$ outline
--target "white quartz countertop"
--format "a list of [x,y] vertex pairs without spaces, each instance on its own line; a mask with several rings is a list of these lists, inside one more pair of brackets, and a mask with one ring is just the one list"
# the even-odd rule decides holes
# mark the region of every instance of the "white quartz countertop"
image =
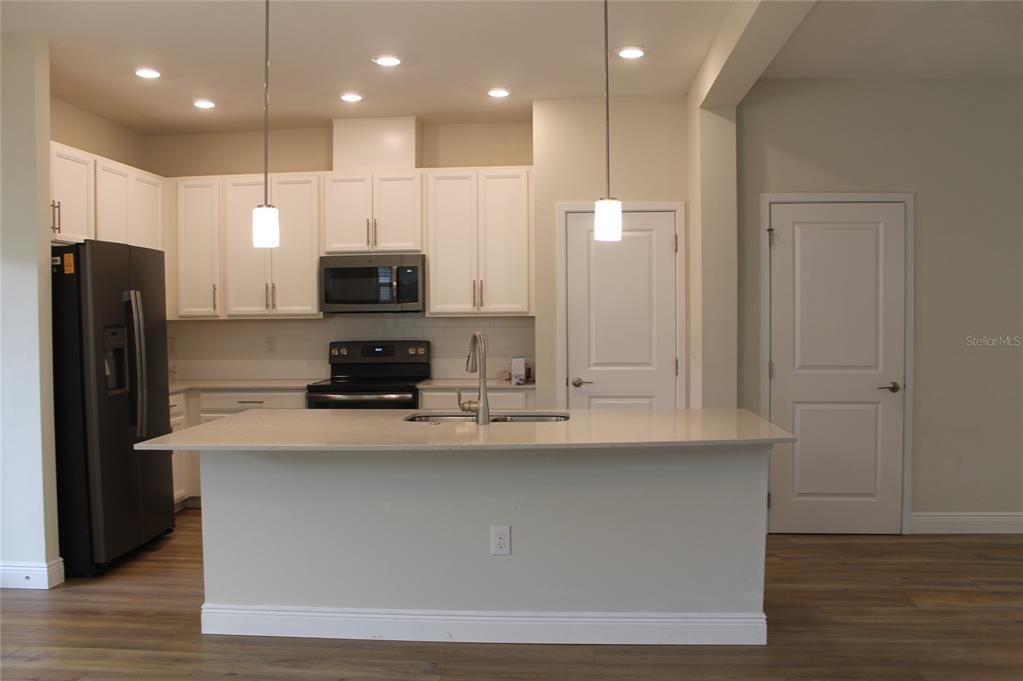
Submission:
[[169,391],[172,394],[190,390],[305,390],[307,385],[322,379],[310,379],[199,379],[171,380],[169,384]]
[[418,423],[402,421],[412,411],[398,410],[250,410],[136,444],[138,450],[326,451],[409,451],[667,448],[710,446],[747,446],[794,442],[794,436],[747,410],[670,410],[652,411],[620,410],[569,410],[569,421],[550,423],[495,423],[485,427],[472,423]]
[[[468,390],[479,390],[479,378],[467,377],[465,378],[431,378],[416,384],[420,390],[453,390],[457,389]],[[487,378],[487,390],[535,390],[535,383],[516,385],[507,380],[492,378]]]

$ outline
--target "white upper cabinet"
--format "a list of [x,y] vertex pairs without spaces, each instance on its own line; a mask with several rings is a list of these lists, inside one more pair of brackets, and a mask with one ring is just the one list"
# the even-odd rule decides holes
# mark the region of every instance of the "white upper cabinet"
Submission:
[[431,315],[515,315],[530,314],[531,259],[529,205],[529,170],[522,168],[501,169],[429,171],[427,183],[427,239],[428,273],[427,312]]
[[422,251],[422,174],[414,170],[407,172],[370,175],[326,175],[324,182],[324,251],[328,253],[383,251]]
[[479,308],[481,312],[491,314],[520,314],[530,312],[529,179],[528,170],[522,169],[479,171]]
[[327,175],[324,179],[324,250],[329,253],[370,251],[373,208],[372,197],[372,176]]
[[252,246],[252,212],[255,207],[264,203],[263,177],[259,176],[227,177],[224,188],[225,262],[225,313],[229,316],[258,316],[271,314],[271,281],[270,258],[272,249],[256,248]]
[[98,158],[96,162],[96,239],[158,249],[162,248],[162,212],[161,202],[162,186],[160,177],[108,159]]
[[128,223],[129,188],[131,180],[131,169],[127,166],[107,159],[99,158],[96,164],[96,236],[99,240],[129,244]]
[[271,310],[276,315],[313,315],[318,313],[318,271],[319,176],[291,176],[272,177],[272,192],[273,202],[279,210],[281,238],[279,248],[271,249]]
[[94,201],[95,157],[79,150],[51,141],[50,150],[51,216],[50,232],[54,241],[76,242],[95,237],[94,217],[95,213]]
[[382,175],[376,174],[373,178],[373,203],[372,248],[378,251],[418,251],[422,249],[422,176],[417,170],[406,173]]
[[136,171],[130,176],[128,191],[128,210],[129,244],[159,250],[163,248],[161,223],[162,211],[162,182],[160,177]]
[[252,247],[252,210],[263,202],[263,176],[248,176],[227,178],[224,185],[225,219],[225,312],[227,316],[316,315],[318,310],[319,181],[319,176],[284,175],[271,177],[271,203],[278,208],[280,219],[280,246],[272,249]]
[[429,257],[428,268],[428,311],[435,314],[476,313],[478,303],[477,278],[478,229],[477,206],[477,173],[470,171],[433,171],[427,175],[427,250]]
[[195,180],[181,180],[177,187],[178,206],[177,215],[178,301],[178,314],[182,317],[219,317],[220,243],[220,180],[216,178],[204,178]]

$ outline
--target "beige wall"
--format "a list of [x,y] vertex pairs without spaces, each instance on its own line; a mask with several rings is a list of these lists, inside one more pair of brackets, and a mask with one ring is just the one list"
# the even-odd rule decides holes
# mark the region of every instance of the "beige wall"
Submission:
[[424,124],[421,129],[420,166],[425,167],[493,166],[506,165],[532,165],[532,126],[530,121],[515,121],[513,122],[434,124]]
[[51,98],[50,113],[51,139],[95,154],[150,171],[154,170],[147,161],[143,143],[143,136],[135,130],[116,124],[100,116],[61,99]]
[[[263,138],[261,130],[240,132],[148,136],[144,138],[144,151],[149,170],[165,177],[220,174],[240,174],[263,172]],[[329,171],[332,166],[332,133],[330,127],[319,128],[270,130],[269,165],[271,172]]]
[[1023,186],[1023,85],[1018,81],[801,81],[764,80],[751,91],[739,109],[740,209],[740,384],[742,405],[756,408],[759,385],[759,199],[761,192],[912,192],[915,196],[915,413],[912,510],[916,511],[1023,511],[1023,348],[976,349],[967,346],[966,335],[1023,335],[1023,206],[1019,195]]
[[[555,240],[557,202],[592,202],[605,194],[604,149],[604,106],[601,97],[535,101],[533,108],[533,175],[534,197],[537,381],[539,406],[554,405],[556,387],[554,383],[556,285]],[[686,129],[684,97],[616,97],[612,102],[612,193],[622,201],[686,201]]]

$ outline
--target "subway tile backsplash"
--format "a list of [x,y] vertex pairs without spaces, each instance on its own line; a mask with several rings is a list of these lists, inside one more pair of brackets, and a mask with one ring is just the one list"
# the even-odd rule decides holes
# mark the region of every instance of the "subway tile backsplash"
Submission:
[[179,380],[216,378],[237,379],[318,379],[328,376],[327,347],[331,340],[366,340],[421,339],[430,341],[433,356],[432,375],[437,378],[458,378],[467,376],[464,366],[471,333],[480,330],[488,336],[488,376],[496,377],[501,370],[508,369],[512,357],[524,356],[532,367],[534,360],[534,320],[530,317],[498,318],[436,318],[407,314],[348,314],[311,320],[170,320],[168,324],[170,371],[173,378]]

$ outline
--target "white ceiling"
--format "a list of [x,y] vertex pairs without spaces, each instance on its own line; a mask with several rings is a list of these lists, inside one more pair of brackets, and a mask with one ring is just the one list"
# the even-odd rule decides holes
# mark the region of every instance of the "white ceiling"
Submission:
[[813,8],[768,69],[766,76],[782,78],[966,78],[1023,77],[1023,1],[982,2],[971,0],[960,2],[888,1],[821,1]]
[[[364,2],[276,0],[271,4],[271,117],[275,127],[319,126],[341,116],[416,115],[427,121],[529,119],[532,99],[602,95],[601,3],[576,1]],[[4,31],[38,32],[50,37],[53,94],[113,120],[148,133],[196,132],[253,129],[261,125],[262,88],[263,3],[250,1],[2,1]],[[637,43],[647,49],[647,56],[636,63],[615,59],[610,79],[613,95],[684,94],[730,6],[730,1],[684,2],[612,2],[611,9],[611,48]],[[378,53],[398,53],[405,63],[388,71],[369,61]],[[159,69],[164,77],[151,82],[134,77],[134,68],[144,65]],[[486,97],[487,88],[504,85],[513,95],[501,101]],[[364,101],[354,105],[339,103],[338,96],[347,90],[362,93]],[[215,100],[217,109],[201,112],[190,104],[198,96]]]

